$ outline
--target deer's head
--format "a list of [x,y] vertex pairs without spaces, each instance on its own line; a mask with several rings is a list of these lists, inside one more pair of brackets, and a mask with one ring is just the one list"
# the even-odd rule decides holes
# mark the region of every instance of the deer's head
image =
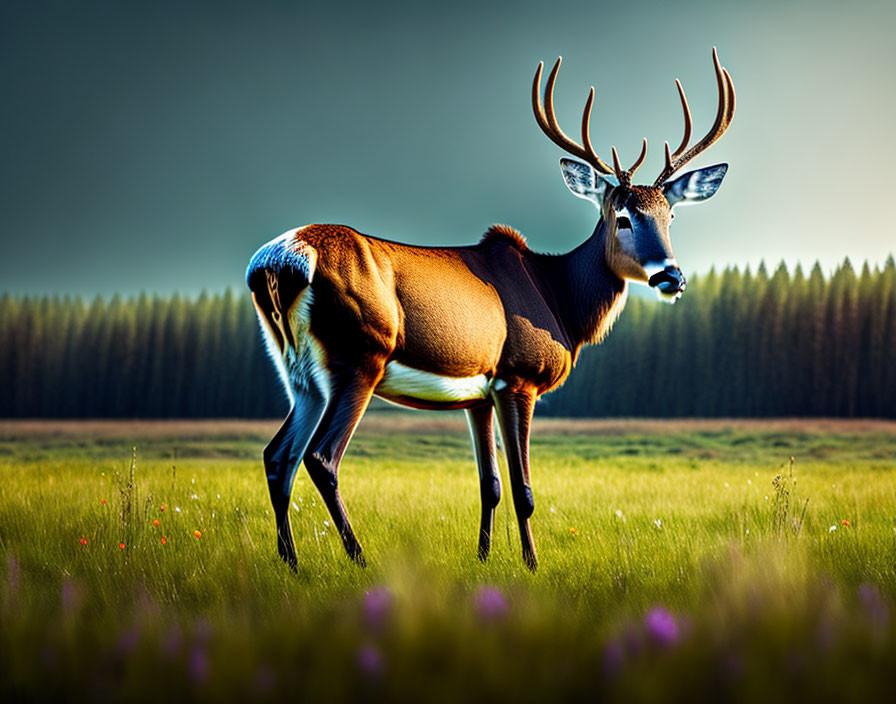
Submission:
[[605,224],[606,240],[606,260],[615,274],[621,278],[646,284],[653,288],[661,299],[672,302],[681,297],[687,283],[673,254],[669,232],[674,207],[705,201],[717,191],[727,170],[727,164],[720,164],[689,172],[672,179],[675,173],[719,138],[731,123],[735,106],[735,94],[731,76],[719,63],[717,52],[713,48],[713,59],[718,87],[719,99],[715,122],[704,138],[690,148],[691,118],[687,101],[681,83],[676,80],[685,120],[684,135],[680,145],[673,151],[665,143],[665,167],[652,186],[632,185],[632,177],[645,159],[648,144],[645,138],[638,158],[629,169],[622,169],[616,149],[612,147],[613,167],[599,158],[592,147],[589,135],[590,117],[594,99],[594,87],[590,91],[583,114],[581,145],[565,135],[558,125],[553,108],[553,90],[561,60],[557,60],[548,78],[543,106],[539,97],[543,64],[539,64],[533,83],[532,98],[536,120],[546,135],[560,147],[582,160],[562,158],[560,163],[564,180],[572,193],[595,204]]

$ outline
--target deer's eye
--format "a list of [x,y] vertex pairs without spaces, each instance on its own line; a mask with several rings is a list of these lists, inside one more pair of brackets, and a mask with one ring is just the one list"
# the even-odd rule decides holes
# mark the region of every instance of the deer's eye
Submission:
[[617,216],[616,221],[617,229],[633,229],[631,221],[628,216]]

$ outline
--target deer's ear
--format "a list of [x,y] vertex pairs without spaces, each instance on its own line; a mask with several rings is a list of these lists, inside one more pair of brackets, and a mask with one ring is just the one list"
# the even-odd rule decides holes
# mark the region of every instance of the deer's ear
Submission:
[[666,182],[663,186],[664,195],[671,206],[691,204],[703,201],[715,194],[722,182],[729,165],[724,163],[685,173],[674,180]]
[[609,187],[614,185],[595,172],[591,166],[585,163],[564,157],[560,159],[561,171],[565,182],[570,191],[576,196],[593,202],[599,209],[602,205],[603,199]]

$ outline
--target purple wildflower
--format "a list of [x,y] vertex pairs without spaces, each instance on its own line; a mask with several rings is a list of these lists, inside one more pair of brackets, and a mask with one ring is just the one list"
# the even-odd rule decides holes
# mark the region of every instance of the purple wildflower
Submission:
[[13,596],[17,590],[19,578],[19,567],[17,559],[10,554],[7,558],[8,579],[10,596]]
[[507,613],[509,608],[506,600],[502,592],[498,588],[484,586],[479,589],[475,597],[475,604],[476,610],[480,618],[486,622],[493,622],[502,619]]
[[383,658],[379,651],[372,645],[365,645],[358,650],[357,661],[359,669],[366,675],[370,677],[377,677],[382,674],[384,667]]
[[123,656],[129,655],[134,652],[139,642],[140,635],[140,631],[138,627],[134,625],[131,629],[124,631],[118,639],[116,649],[119,654]]
[[195,642],[200,645],[205,645],[209,643],[213,635],[214,630],[212,625],[208,620],[201,618],[195,622],[193,632]]
[[209,663],[207,654],[203,648],[197,646],[191,650],[189,658],[189,670],[191,679],[195,684],[200,685],[204,683],[208,677],[209,671]]
[[269,665],[259,665],[255,673],[253,687],[255,692],[260,695],[268,694],[273,690],[276,679],[275,671]]
[[363,605],[364,616],[367,624],[373,631],[379,631],[384,627],[392,609],[393,597],[389,589],[385,587],[380,587],[369,590],[364,594]]
[[645,633],[640,629],[630,624],[625,630],[622,637],[623,648],[624,652],[628,653],[633,656],[639,656],[644,649],[645,645]]
[[679,641],[681,634],[681,630],[679,625],[674,616],[662,607],[654,607],[644,616],[644,624],[646,632],[650,639],[658,645],[665,647],[670,647],[675,645]]
[[172,660],[180,654],[182,646],[182,634],[179,627],[175,624],[161,642],[161,649],[164,656],[168,659]]
[[61,599],[63,610],[67,613],[71,613],[79,607],[81,600],[81,593],[79,588],[70,579],[65,579],[62,584]]
[[722,677],[729,682],[734,682],[738,680],[743,676],[744,668],[744,664],[742,658],[738,655],[734,653],[728,653],[723,659],[721,663]]
[[828,651],[835,645],[837,634],[835,624],[829,615],[822,615],[819,619],[816,630],[816,643],[819,649],[823,651]]
[[622,667],[625,655],[623,646],[621,642],[617,640],[611,640],[605,645],[603,656],[603,668],[606,675],[611,678],[616,676]]
[[861,585],[858,590],[859,602],[867,618],[873,623],[882,625],[886,623],[889,617],[887,606],[880,592],[876,586],[867,583]]

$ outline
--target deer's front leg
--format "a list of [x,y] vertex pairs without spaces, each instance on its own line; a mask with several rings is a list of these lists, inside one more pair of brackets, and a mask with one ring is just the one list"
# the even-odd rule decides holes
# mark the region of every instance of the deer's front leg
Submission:
[[529,520],[534,510],[534,501],[530,483],[529,460],[529,432],[536,396],[534,389],[524,386],[508,386],[499,391],[495,390],[492,394],[503,438],[508,465],[513,500],[521,537],[523,559],[530,570],[535,571],[537,567],[537,557]]
[[493,419],[494,415],[492,405],[466,409],[466,414],[479,473],[481,500],[481,520],[478,544],[478,553],[480,560],[485,561],[489,556],[495,510],[500,500],[501,492],[501,482],[497,463]]

